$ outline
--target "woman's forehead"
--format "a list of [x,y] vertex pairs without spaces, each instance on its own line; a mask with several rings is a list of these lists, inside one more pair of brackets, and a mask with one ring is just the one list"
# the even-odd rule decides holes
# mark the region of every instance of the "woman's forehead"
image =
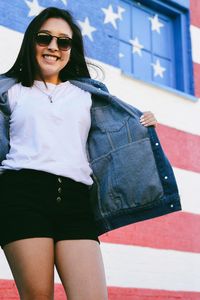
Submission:
[[70,37],[72,37],[72,30],[69,24],[64,19],[60,18],[49,18],[44,22],[40,28],[40,30],[43,30],[56,35],[66,35]]

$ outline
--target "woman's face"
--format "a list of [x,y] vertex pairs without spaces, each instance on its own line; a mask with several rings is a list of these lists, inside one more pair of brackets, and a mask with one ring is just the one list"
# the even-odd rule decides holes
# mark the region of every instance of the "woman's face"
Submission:
[[[43,76],[46,82],[54,83],[55,84],[59,83],[59,72],[65,67],[69,60],[70,56],[71,49],[66,51],[58,49],[57,38],[53,37],[48,46],[42,46],[36,43],[36,59]],[[70,27],[66,21],[60,18],[50,18],[44,22],[39,31],[50,34],[57,37],[67,37],[72,38],[72,31]],[[36,75],[36,79],[40,80],[40,78]]]

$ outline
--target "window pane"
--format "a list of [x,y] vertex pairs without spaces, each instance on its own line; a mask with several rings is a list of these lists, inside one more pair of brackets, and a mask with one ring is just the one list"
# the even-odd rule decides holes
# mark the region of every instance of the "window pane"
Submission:
[[170,20],[165,20],[159,15],[158,14],[159,20],[163,26],[164,27],[160,28],[160,33],[159,33],[156,31],[152,31],[152,52],[156,54],[170,59],[172,55],[171,55],[174,50],[174,45],[172,27]]
[[154,56],[153,58],[152,67],[152,79],[153,81],[158,83],[168,85],[166,86],[174,87],[174,76],[171,76],[172,72],[172,65],[170,61],[169,60]]
[[122,42],[120,42],[120,49],[119,54],[120,66],[123,71],[130,73],[132,73],[132,48],[129,44]]
[[133,62],[134,68],[134,75],[141,79],[150,81],[152,78],[151,55],[149,52],[143,51],[142,52],[142,57],[136,54],[133,54],[133,56],[134,64]]
[[128,4],[124,2],[120,2],[120,6],[125,10],[123,13],[123,18],[119,27],[119,35],[121,39],[129,41],[127,40],[131,39],[131,6],[131,5]]
[[135,7],[133,5],[132,10],[132,35],[133,39],[136,37],[140,40],[145,49],[149,50],[150,52],[151,46],[151,36],[149,20],[148,21],[149,14],[143,10]]

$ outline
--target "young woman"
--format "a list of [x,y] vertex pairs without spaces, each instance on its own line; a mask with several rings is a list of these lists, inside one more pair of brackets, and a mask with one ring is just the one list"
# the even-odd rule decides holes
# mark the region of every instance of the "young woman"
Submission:
[[[113,228],[107,227],[100,231],[93,207],[96,198],[91,196],[98,193],[94,187],[98,181],[89,162],[90,156],[95,154],[106,146],[98,135],[93,136],[90,142],[91,148],[87,146],[89,133],[94,122],[90,112],[93,104],[102,107],[111,96],[103,84],[91,79],[84,56],[83,43],[80,30],[69,13],[65,10],[51,7],[44,10],[32,21],[26,30],[21,48],[16,61],[12,68],[0,77],[0,133],[1,137],[0,154],[1,163],[0,190],[0,242],[14,277],[21,300],[35,300],[53,299],[54,285],[54,265],[55,265],[65,290],[68,300],[103,300],[108,298],[107,293],[104,269],[100,249],[98,235]],[[144,133],[150,125],[156,126],[156,120],[152,112],[145,112],[142,117],[134,118]],[[131,222],[128,218],[124,223],[120,221],[114,228],[122,226]],[[120,106],[120,102],[116,101],[116,105]],[[109,224],[104,219],[103,224]]]

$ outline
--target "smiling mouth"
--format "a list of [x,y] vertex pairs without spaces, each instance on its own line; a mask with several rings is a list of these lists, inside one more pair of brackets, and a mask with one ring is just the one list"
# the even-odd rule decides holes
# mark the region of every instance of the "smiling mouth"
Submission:
[[41,56],[43,56],[44,59],[45,57],[45,60],[50,61],[58,61],[56,60],[61,59],[57,56],[45,54]]

